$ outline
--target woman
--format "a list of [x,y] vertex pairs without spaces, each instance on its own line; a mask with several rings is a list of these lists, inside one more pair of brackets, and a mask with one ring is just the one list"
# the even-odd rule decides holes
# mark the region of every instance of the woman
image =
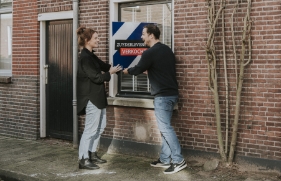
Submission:
[[77,82],[77,109],[78,115],[84,115],[86,114],[84,131],[80,141],[79,150],[79,169],[97,169],[100,167],[94,163],[105,163],[106,161],[97,156],[96,150],[100,137],[103,132],[106,125],[106,111],[107,101],[104,82],[110,81],[111,75],[123,69],[118,65],[114,67],[104,62],[97,57],[94,53],[93,49],[98,47],[99,42],[98,33],[94,30],[90,28],[81,27],[77,29],[78,40],[78,44],[84,49],[82,49],[78,63]]

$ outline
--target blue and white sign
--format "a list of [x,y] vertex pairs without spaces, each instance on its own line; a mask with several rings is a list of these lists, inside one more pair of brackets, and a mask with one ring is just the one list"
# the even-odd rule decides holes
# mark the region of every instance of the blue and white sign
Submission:
[[151,23],[137,22],[112,22],[112,38],[113,42],[111,45],[113,50],[113,65],[115,66],[118,64],[122,65],[124,69],[125,68],[132,67],[138,63],[140,59],[142,52],[148,48],[143,42],[141,38],[142,34],[143,27],[148,24],[150,24]]

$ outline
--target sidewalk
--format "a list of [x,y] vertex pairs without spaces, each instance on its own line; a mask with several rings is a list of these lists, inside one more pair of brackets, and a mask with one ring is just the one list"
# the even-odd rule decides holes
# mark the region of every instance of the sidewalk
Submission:
[[165,169],[150,167],[151,158],[136,157],[125,155],[105,153],[101,151],[99,152],[103,159],[107,159],[108,163],[100,165],[101,168],[97,170],[78,170],[78,150],[72,148],[72,144],[58,144],[50,143],[41,140],[35,141],[11,138],[0,136],[0,181],[7,181],[11,180],[15,181],[19,180],[30,181],[35,181],[39,180],[46,181],[91,181],[122,181],[182,181],[213,181],[217,180],[238,181],[257,181],[261,180],[272,181],[276,181],[281,180],[280,174],[275,172],[254,172],[242,172],[238,169],[231,169],[219,168],[215,171],[207,172],[202,170],[202,163],[199,161],[187,159],[189,163],[187,168],[175,174],[169,175],[162,174]]

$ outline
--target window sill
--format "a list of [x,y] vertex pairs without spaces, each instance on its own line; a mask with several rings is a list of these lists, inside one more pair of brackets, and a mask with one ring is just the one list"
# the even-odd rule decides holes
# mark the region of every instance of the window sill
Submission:
[[11,77],[7,76],[0,76],[0,83],[6,83],[7,84],[12,82],[11,79]]
[[[132,107],[138,107],[143,108],[154,109],[153,99],[130,98],[118,97],[108,97],[107,100],[109,105],[117,106]],[[177,103],[174,107],[174,110],[176,110],[178,109],[178,105]]]

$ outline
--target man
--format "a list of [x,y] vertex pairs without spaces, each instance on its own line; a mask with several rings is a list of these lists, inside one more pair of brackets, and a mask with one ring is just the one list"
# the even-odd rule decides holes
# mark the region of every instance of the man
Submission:
[[138,75],[147,71],[148,77],[151,84],[151,94],[155,97],[154,100],[155,115],[157,120],[158,127],[161,133],[162,139],[162,146],[161,150],[160,157],[157,161],[152,162],[150,165],[154,167],[158,167],[167,168],[164,172],[166,174],[172,174],[184,169],[187,165],[181,153],[181,148],[178,139],[172,126],[171,125],[171,119],[173,111],[174,106],[178,100],[178,86],[176,78],[175,65],[175,58],[174,54],[170,48],[166,45],[162,44],[159,40],[160,35],[160,31],[158,27],[153,24],[149,24],[144,27],[142,33],[141,37],[145,44],[150,47],[150,48],[143,52],[142,56],[138,64],[131,68],[124,69],[123,74]]

